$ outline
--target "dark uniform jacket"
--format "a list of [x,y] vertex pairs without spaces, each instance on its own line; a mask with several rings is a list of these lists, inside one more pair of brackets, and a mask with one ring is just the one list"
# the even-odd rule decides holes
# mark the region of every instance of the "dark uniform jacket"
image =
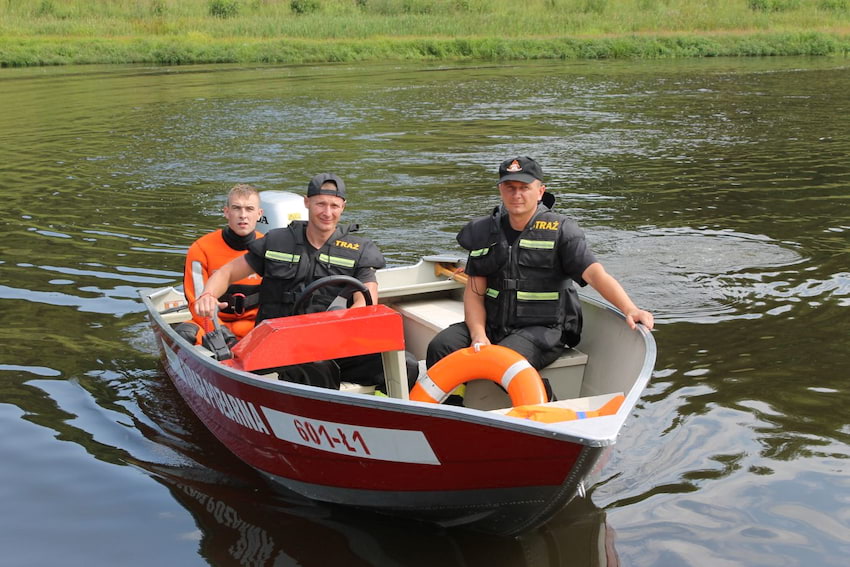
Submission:
[[484,276],[488,280],[485,300],[487,333],[491,341],[497,342],[512,332],[519,331],[544,349],[565,345],[573,346],[579,342],[582,325],[582,314],[574,281],[582,286],[586,285],[581,276],[585,269],[597,260],[587,246],[583,232],[573,220],[540,203],[535,215],[511,245],[501,226],[507,213],[498,206],[491,215],[470,221],[457,236],[458,243],[469,252],[466,271],[471,276]]
[[[286,227],[269,231],[265,237],[251,244],[246,259],[251,267],[263,277],[260,289],[260,304],[257,323],[265,319],[292,315],[293,306],[305,287],[317,279],[332,275],[346,275],[354,277],[364,283],[376,281],[375,270],[385,267],[384,257],[374,243],[367,238],[350,234],[358,229],[357,225],[339,226],[331,237],[319,250],[314,249],[306,239],[306,221],[295,221]],[[339,293],[343,287],[325,287],[315,292],[307,312],[323,311]]]

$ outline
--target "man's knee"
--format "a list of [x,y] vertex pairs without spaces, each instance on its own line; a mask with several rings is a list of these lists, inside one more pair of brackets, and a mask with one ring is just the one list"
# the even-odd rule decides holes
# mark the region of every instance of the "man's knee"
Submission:
[[342,381],[351,382],[368,386],[384,387],[384,373],[382,359],[380,354],[367,354],[337,359],[335,361],[340,369],[340,374]]
[[471,338],[466,323],[460,322],[451,325],[437,334],[430,342],[427,348],[426,361],[426,367],[430,367],[441,359],[455,351],[469,346]]
[[191,344],[200,344],[200,336],[201,330],[199,326],[194,323],[186,321],[175,325],[173,327],[176,333],[186,340]]
[[[280,380],[319,387],[331,389],[339,389],[341,380],[338,366],[331,360],[326,360],[269,369],[267,370],[277,372]],[[267,371],[260,371],[257,373],[263,373]]]
[[502,339],[498,344],[510,348],[525,357],[535,369],[540,370],[558,358],[564,349],[563,345],[554,345],[544,349],[534,341],[520,332],[515,332]]

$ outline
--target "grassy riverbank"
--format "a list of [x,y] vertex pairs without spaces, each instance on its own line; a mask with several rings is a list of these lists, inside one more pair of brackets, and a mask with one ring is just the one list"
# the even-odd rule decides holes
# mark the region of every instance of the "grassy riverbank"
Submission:
[[519,5],[509,0],[0,0],[0,66],[16,66],[103,63],[134,63],[177,64],[223,62],[246,63],[254,62],[291,63],[407,59],[493,59],[740,56],[783,55],[848,55],[850,51],[850,0],[526,0]]

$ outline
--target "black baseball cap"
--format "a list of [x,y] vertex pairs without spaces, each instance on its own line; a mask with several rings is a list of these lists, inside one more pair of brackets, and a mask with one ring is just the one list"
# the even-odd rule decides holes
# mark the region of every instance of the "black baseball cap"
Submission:
[[[336,175],[328,173],[321,173],[314,176],[309,182],[307,192],[307,197],[322,194],[337,196],[345,200],[345,185],[341,178]],[[323,185],[330,182],[336,185],[335,189],[322,188]]]
[[535,180],[543,181],[543,176],[541,167],[533,158],[526,156],[519,156],[519,157],[507,159],[500,164],[499,169],[499,183],[512,180],[520,181],[524,183],[531,183]]

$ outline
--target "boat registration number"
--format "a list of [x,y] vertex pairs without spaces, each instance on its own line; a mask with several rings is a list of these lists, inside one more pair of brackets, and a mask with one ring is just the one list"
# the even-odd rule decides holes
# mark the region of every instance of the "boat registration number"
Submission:
[[262,407],[262,411],[277,438],[290,442],[320,450],[362,458],[408,463],[440,465],[439,462],[423,432],[419,431],[404,430],[359,426],[313,419],[291,414],[268,408]]

